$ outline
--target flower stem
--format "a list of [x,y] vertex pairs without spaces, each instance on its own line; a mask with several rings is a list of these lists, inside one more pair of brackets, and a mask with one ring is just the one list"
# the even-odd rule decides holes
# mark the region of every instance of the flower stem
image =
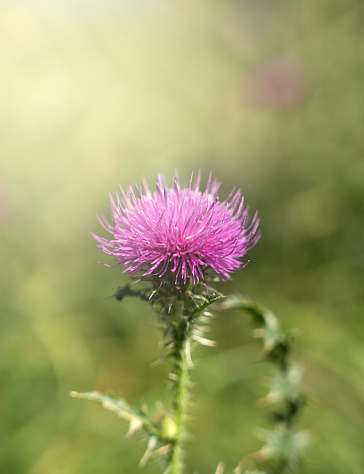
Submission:
[[191,366],[190,357],[190,337],[188,329],[188,322],[183,318],[178,325],[174,327],[173,335],[174,341],[174,349],[172,354],[173,360],[173,370],[170,376],[173,383],[173,389],[174,395],[173,406],[174,418],[176,433],[173,442],[172,441],[168,461],[168,466],[164,474],[181,474],[183,469],[183,443],[186,437],[186,431],[185,427],[187,419],[187,408],[190,395],[190,370]]

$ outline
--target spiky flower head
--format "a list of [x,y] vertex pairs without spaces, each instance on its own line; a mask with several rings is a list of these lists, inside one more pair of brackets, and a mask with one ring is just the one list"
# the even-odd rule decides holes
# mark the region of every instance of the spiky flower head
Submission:
[[175,284],[190,281],[195,284],[203,280],[209,275],[215,275],[222,280],[230,278],[230,274],[246,265],[241,260],[260,238],[258,213],[249,219],[249,207],[244,207],[244,200],[240,190],[233,189],[227,199],[220,201],[218,195],[220,184],[217,180],[212,180],[211,172],[204,193],[200,189],[201,174],[199,172],[195,180],[192,172],[189,187],[181,187],[176,171],[173,188],[168,187],[165,177],[159,174],[156,183],[156,191],[151,192],[144,178],[141,187],[135,184],[135,190],[130,186],[126,192],[120,187],[120,194],[116,194],[116,200],[110,195],[113,223],[109,222],[105,216],[98,216],[99,221],[105,230],[111,234],[112,238],[108,239],[92,234],[102,251],[114,257],[117,263],[126,272],[133,276],[142,272],[143,277],[152,275],[171,280],[172,277]]

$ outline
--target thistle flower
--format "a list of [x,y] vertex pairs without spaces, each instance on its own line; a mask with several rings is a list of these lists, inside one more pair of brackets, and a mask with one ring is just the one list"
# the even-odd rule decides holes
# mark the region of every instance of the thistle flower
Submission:
[[143,277],[150,275],[167,278],[173,278],[175,284],[190,281],[195,284],[212,274],[222,280],[230,278],[231,273],[245,266],[240,259],[256,244],[260,237],[258,229],[259,220],[256,212],[250,220],[248,207],[244,207],[244,200],[240,190],[233,189],[225,201],[219,201],[218,194],[220,183],[216,180],[212,180],[211,172],[204,192],[200,191],[201,172],[194,181],[193,172],[188,187],[181,187],[176,171],[173,187],[169,188],[164,176],[158,175],[156,183],[156,191],[151,192],[144,178],[141,187],[135,184],[135,190],[130,186],[126,192],[120,186],[120,195],[116,193],[116,200],[110,195],[113,223],[109,222],[105,216],[98,216],[99,222],[113,237],[109,240],[91,233],[102,251],[114,257],[117,263],[126,272],[133,276],[141,272]]

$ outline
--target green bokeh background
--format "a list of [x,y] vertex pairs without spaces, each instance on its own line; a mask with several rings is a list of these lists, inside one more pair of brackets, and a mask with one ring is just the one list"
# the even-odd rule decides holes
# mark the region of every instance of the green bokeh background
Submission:
[[[253,210],[260,210],[262,239],[250,255],[251,263],[218,289],[228,294],[240,291],[274,310],[286,329],[300,328],[295,355],[304,372],[303,387],[310,399],[299,426],[310,431],[313,440],[300,473],[364,473],[364,284],[364,158],[364,6],[362,0],[228,0],[224,1],[110,0],[4,0],[0,6],[0,225],[1,229],[0,412],[0,473],[5,474],[115,474],[135,472],[145,446],[142,437],[124,438],[126,424],[94,404],[68,398],[68,391],[111,390],[136,404],[166,400],[167,365],[149,368],[160,353],[156,316],[142,302],[126,300],[121,303],[105,299],[127,280],[119,271],[96,264],[103,257],[88,232],[100,230],[95,214],[109,211],[107,192],[138,182],[144,174],[151,186],[158,172],[166,175],[170,183],[176,166],[185,183],[193,170],[201,169],[206,182],[209,170],[222,181],[222,198],[236,185],[241,188]],[[254,402],[266,392],[261,378],[271,372],[269,366],[254,363],[259,359],[259,344],[252,338],[249,319],[234,312],[218,315],[211,333],[218,347],[198,349],[191,423],[187,472],[212,473],[222,459],[229,473],[242,457],[262,446],[255,436],[256,427],[268,427],[265,414]],[[160,473],[157,462],[146,465],[144,473]]]

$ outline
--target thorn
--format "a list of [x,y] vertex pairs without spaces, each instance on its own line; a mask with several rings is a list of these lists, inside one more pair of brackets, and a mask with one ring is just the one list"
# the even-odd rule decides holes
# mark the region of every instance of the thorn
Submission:
[[193,363],[191,353],[191,344],[190,339],[187,339],[186,341],[185,348],[186,360],[187,364],[189,367],[193,367]]
[[155,436],[151,436],[148,441],[147,448],[140,462],[139,463],[139,467],[142,468],[143,468],[149,459],[157,443],[157,439]]
[[242,470],[243,466],[242,467],[242,462],[240,462],[235,469],[234,468],[233,474],[242,474]]
[[158,367],[162,364],[163,360],[164,359],[161,358],[157,359],[151,363],[150,367],[154,369],[154,368]]
[[154,451],[153,456],[161,456],[166,454],[171,451],[172,447],[172,444],[170,443],[168,444],[163,446]]
[[273,452],[271,448],[269,447],[264,447],[259,450],[245,457],[246,463],[253,464],[265,462],[270,459],[271,459]]
[[192,337],[195,341],[200,343],[202,345],[210,347],[214,347],[216,346],[216,342],[194,334]]
[[173,306],[174,299],[170,298],[170,299],[169,303],[167,312],[169,315]]
[[143,426],[143,423],[139,420],[136,418],[135,418],[130,421],[130,423],[129,428],[127,434],[126,432],[125,438],[129,438],[130,437],[139,429]]
[[79,392],[74,391],[70,391],[72,392],[69,392],[69,396],[73,398],[84,398],[83,394]]
[[277,401],[277,397],[275,394],[271,393],[270,393],[265,396],[257,400],[256,405],[261,408],[263,408],[270,405],[275,403]]

